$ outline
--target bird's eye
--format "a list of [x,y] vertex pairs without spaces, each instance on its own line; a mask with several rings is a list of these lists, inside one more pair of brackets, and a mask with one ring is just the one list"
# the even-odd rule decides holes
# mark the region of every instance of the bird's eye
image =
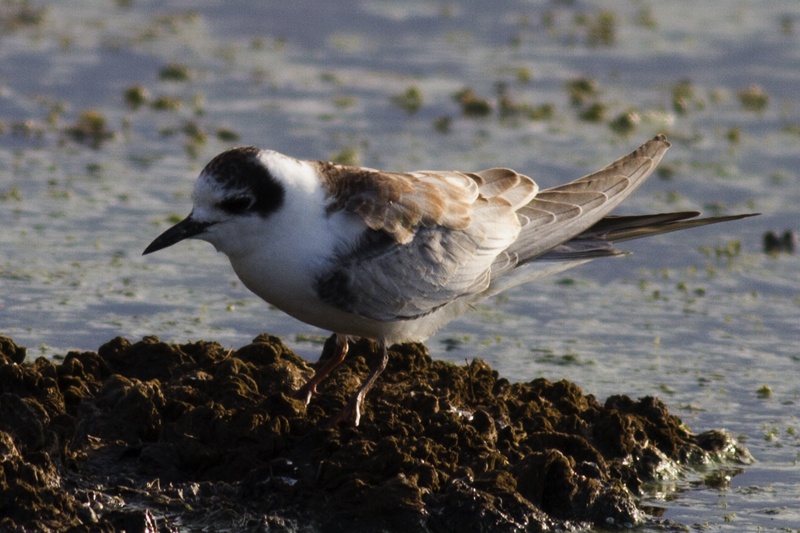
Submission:
[[245,212],[251,205],[251,198],[244,196],[239,197],[234,197],[221,201],[218,205],[219,208],[231,214],[240,214]]

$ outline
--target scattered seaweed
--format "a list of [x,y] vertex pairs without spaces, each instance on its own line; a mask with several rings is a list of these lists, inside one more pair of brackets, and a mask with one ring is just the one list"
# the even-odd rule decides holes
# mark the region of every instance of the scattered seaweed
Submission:
[[396,95],[390,97],[390,103],[394,106],[399,108],[409,115],[413,115],[420,110],[423,104],[423,97],[421,92],[417,87],[411,86],[406,89],[402,94]]
[[64,128],[63,132],[76,142],[87,145],[97,150],[104,142],[111,140],[115,137],[115,132],[107,128],[107,120],[104,114],[98,111],[90,109],[81,112],[75,125]]
[[753,85],[738,92],[738,98],[743,109],[750,111],[761,113],[769,106],[769,96],[759,85]]

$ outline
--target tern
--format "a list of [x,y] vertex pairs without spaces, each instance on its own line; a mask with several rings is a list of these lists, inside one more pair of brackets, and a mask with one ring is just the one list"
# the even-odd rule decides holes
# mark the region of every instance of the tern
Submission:
[[747,217],[753,214],[697,218],[699,212],[680,212],[625,216],[608,215],[647,179],[671,144],[660,135],[599,171],[562,185],[540,191],[534,179],[505,167],[475,172],[439,171],[390,172],[323,161],[299,160],[274,151],[250,147],[233,148],[216,156],[202,170],[193,189],[193,208],[189,216],[161,234],[143,251],[146,255],[190,238],[205,240],[227,256],[236,274],[250,291],[298,320],[336,333],[336,352],[294,396],[308,403],[322,379],[346,358],[349,337],[365,337],[380,342],[380,349],[370,366],[370,374],[333,422],[359,423],[364,398],[388,362],[388,346],[402,342],[420,342],[482,300],[519,285],[599,258],[621,255],[612,245],[618,242]]

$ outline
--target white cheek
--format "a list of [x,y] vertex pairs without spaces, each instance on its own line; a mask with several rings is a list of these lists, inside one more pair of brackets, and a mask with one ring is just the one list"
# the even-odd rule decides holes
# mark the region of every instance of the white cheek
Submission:
[[210,226],[202,233],[192,238],[202,240],[212,244],[217,252],[226,252],[224,244],[226,241],[226,233],[228,233],[230,224],[225,222],[225,217],[216,209],[195,205],[190,215],[192,219],[201,222],[217,222]]
[[218,220],[220,217],[209,208],[203,205],[198,205],[196,202],[191,213],[191,217],[196,220],[201,221],[209,221]]
[[250,253],[258,243],[253,241],[254,226],[247,223],[247,219],[233,218],[235,219],[225,219],[211,226],[202,234],[197,237],[209,243],[214,246],[217,252],[226,254],[230,257]]

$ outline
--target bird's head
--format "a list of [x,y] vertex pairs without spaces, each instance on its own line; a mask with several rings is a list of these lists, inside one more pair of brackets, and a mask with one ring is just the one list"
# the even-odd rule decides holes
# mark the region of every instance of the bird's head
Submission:
[[267,156],[276,153],[263,151],[254,147],[243,147],[226,151],[213,158],[200,173],[193,192],[193,208],[189,216],[161,234],[144,250],[143,256],[171,246],[185,239],[194,238],[210,242],[218,250],[230,255],[237,253],[240,243],[248,238],[260,223],[282,207],[286,192],[281,180],[270,172]]

